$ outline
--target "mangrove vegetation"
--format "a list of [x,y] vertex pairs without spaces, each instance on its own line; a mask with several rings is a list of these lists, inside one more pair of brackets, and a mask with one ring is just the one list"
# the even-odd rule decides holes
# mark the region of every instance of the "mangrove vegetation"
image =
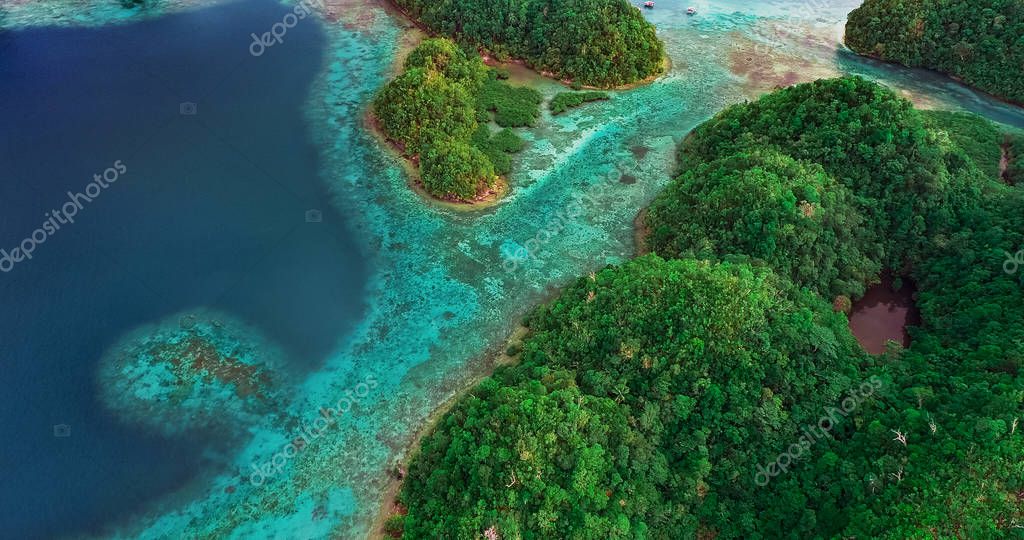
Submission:
[[611,99],[607,93],[593,91],[591,92],[560,92],[553,97],[549,104],[549,109],[554,116],[565,112],[573,108],[579,107],[585,103],[590,102]]

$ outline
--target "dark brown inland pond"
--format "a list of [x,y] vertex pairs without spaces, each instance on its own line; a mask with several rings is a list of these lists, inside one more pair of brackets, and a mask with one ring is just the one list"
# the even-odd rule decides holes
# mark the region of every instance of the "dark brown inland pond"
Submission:
[[913,298],[916,288],[910,280],[903,278],[900,290],[893,290],[891,275],[881,277],[881,282],[870,287],[862,298],[853,303],[849,319],[849,327],[861,346],[870,354],[881,354],[885,352],[887,340],[893,340],[908,348],[911,341],[905,327],[920,325],[920,316]]

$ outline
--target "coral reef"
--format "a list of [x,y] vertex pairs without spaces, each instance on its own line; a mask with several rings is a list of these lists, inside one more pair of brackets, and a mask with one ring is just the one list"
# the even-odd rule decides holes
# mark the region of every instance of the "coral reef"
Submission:
[[192,429],[237,426],[250,423],[256,415],[264,414],[275,408],[275,391],[280,388],[281,351],[265,341],[257,331],[223,315],[211,312],[199,312],[169,317],[159,323],[136,330],[109,349],[100,364],[99,379],[103,402],[128,422],[146,425],[166,435],[176,435]]

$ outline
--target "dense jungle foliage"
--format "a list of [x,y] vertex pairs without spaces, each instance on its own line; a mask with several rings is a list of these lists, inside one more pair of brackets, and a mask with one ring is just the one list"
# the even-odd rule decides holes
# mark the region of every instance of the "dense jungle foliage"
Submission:
[[[856,77],[800,85],[724,110],[696,130],[680,147],[681,174],[651,206],[647,219],[654,253],[583,277],[525,320],[529,330],[516,365],[501,368],[462,398],[423,441],[410,466],[400,498],[409,513],[391,520],[408,538],[573,539],[780,538],[1013,538],[1024,528],[1024,263],[1015,268],[1009,255],[1024,247],[1024,192],[991,175],[991,145],[999,143],[998,129],[957,115],[922,114],[888,90]],[[897,271],[917,284],[922,321],[906,351],[894,342],[883,356],[866,355],[851,336],[844,313],[832,308],[833,295],[853,291],[856,280],[873,281],[881,268]]]
[[1006,135],[992,123],[981,117],[970,113],[934,110],[920,112],[927,126],[932,131],[943,132],[951,139],[955,146],[967,153],[972,162],[989,178],[997,178],[1000,174],[1001,145]]
[[678,257],[718,258],[731,254],[740,254],[766,261],[777,271],[829,298],[840,295],[854,298],[863,294],[865,284],[881,272],[880,252],[874,246],[877,240],[864,220],[852,192],[816,164],[798,161],[777,151],[765,149],[738,153],[690,168],[682,177],[665,189],[648,210],[647,219],[652,231],[647,239],[648,247],[665,256]]
[[863,5],[849,14],[846,29],[846,44],[857,52],[909,66],[930,68],[950,74],[977,88],[1011,101],[1024,104],[1024,4],[1019,0],[866,0]]
[[1024,186],[1024,134],[1017,133],[1005,136],[1004,147],[1006,154],[1006,169],[1003,173],[1004,180],[1009,184],[1019,186]]
[[[969,113],[933,110],[920,111],[930,129],[937,131],[942,136],[948,136],[957,147],[965,152],[970,161],[981,169],[982,173],[991,178],[1001,178],[1005,184],[1018,185],[1024,181],[1024,132],[1017,130],[1006,132],[985,119]],[[954,153],[958,150],[950,150]]]
[[393,0],[396,4],[431,30],[484,50],[500,60],[520,59],[532,68],[583,84],[601,87],[611,87],[636,82],[663,71],[664,47],[657,37],[653,26],[647,22],[642,13],[626,0],[473,0],[469,2],[458,2],[451,0]]
[[[405,71],[385,86],[372,103],[374,115],[385,135],[399,146],[402,152],[419,164],[423,185],[427,192],[439,198],[472,201],[494,186],[499,175],[509,174],[511,167],[510,154],[520,151],[525,143],[508,128],[533,125],[540,112],[541,95],[533,89],[511,86],[499,80],[495,71],[485,66],[479,57],[467,54],[452,41],[445,39],[428,39],[411,52],[404,65]],[[492,119],[503,130],[492,134],[489,125]]]
[[588,102],[611,99],[606,92],[560,92],[553,97],[549,104],[549,108],[553,115],[557,115]]
[[[900,269],[909,252],[918,252],[928,241],[929,232],[946,219],[949,199],[957,190],[951,188],[943,151],[910,103],[882,87],[859,78],[818,81],[773,92],[752,103],[729,107],[694,130],[684,141],[678,154],[683,170],[743,151],[772,149],[798,160],[815,163],[853,193],[856,211],[864,217],[860,237],[866,242],[843,246],[823,244],[822,253],[855,249],[885,267]],[[847,285],[797,282],[825,293],[828,289]],[[657,211],[648,225],[654,229],[662,227]],[[888,243],[877,240],[892,236]],[[823,276],[831,275],[822,268]]]
[[799,437],[799,423],[816,422],[823,404],[831,404],[843,390],[861,382],[853,379],[861,352],[845,328],[845,318],[820,299],[795,289],[763,268],[689,260],[666,261],[649,255],[579,281],[528,320],[532,336],[525,342],[520,365],[499,371],[465,398],[424,442],[408,478],[406,533],[409,538],[472,538],[493,525],[504,538],[631,538],[646,531],[693,530],[699,525],[702,493],[719,484],[755,494],[753,473],[736,476],[737,471],[753,471]]

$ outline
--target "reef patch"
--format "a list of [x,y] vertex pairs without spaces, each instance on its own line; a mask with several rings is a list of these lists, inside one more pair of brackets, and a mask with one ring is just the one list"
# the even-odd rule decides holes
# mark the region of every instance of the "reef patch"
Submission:
[[270,344],[254,329],[223,314],[207,311],[197,311],[169,317],[155,324],[142,327],[130,333],[107,351],[100,363],[99,380],[102,402],[128,423],[143,425],[168,436],[175,436],[194,429],[236,427],[252,423],[257,417],[275,409],[276,395],[282,385],[282,354],[276,346]]

